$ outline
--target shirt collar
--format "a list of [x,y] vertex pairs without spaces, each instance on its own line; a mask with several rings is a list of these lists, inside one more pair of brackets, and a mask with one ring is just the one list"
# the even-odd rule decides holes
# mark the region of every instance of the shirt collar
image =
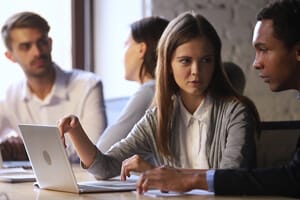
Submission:
[[[53,66],[55,70],[55,81],[53,86],[49,94],[45,99],[44,102],[50,102],[52,98],[56,97],[57,98],[64,99],[68,99],[68,91],[66,91],[68,78],[67,79],[67,74],[55,64],[53,62]],[[27,84],[27,83],[26,79],[22,81],[22,97],[24,101],[30,101],[33,99],[34,95],[31,91]]]
[[179,109],[180,109],[181,117],[182,120],[185,127],[188,127],[190,122],[192,118],[202,122],[204,123],[208,123],[209,121],[210,113],[212,106],[212,99],[210,95],[207,95],[200,104],[196,110],[193,114],[189,113],[183,104],[183,103],[180,97],[178,97]]

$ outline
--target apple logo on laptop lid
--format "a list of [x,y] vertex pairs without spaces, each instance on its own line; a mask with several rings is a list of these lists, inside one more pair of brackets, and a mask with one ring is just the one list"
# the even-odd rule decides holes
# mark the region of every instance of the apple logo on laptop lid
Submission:
[[45,149],[42,154],[43,154],[43,157],[47,164],[50,165],[52,164],[51,158],[49,154]]

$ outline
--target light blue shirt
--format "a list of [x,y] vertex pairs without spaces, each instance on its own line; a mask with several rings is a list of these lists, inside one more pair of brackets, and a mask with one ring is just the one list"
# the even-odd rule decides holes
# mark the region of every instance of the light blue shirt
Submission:
[[215,170],[208,170],[206,173],[206,178],[208,187],[208,191],[210,192],[214,192],[214,180]]
[[155,80],[150,80],[142,85],[139,89],[135,94],[131,96],[127,103],[121,112],[116,122],[115,122],[109,127],[104,131],[97,143],[97,147],[103,152],[105,152],[114,144],[122,139],[127,137],[128,134],[133,127],[144,115],[147,110],[151,104],[155,93]]

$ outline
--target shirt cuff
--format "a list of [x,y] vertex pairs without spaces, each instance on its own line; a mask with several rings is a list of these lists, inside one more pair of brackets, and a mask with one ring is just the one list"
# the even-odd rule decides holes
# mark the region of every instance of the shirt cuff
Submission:
[[208,187],[208,191],[210,192],[214,192],[214,180],[215,170],[208,170],[206,173],[206,179]]

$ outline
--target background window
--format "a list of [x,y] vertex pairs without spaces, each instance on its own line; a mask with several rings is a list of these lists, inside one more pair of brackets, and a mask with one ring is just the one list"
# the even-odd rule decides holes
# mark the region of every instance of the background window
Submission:
[[125,41],[129,33],[129,25],[133,22],[151,14],[151,0],[132,0],[128,1],[118,0],[98,0],[94,2],[94,38],[95,42],[94,46],[95,58],[95,72],[101,76],[104,87],[104,95],[105,99],[117,98],[132,95],[137,90],[138,84],[134,82],[126,81],[124,77],[124,64],[123,62],[124,46]]

